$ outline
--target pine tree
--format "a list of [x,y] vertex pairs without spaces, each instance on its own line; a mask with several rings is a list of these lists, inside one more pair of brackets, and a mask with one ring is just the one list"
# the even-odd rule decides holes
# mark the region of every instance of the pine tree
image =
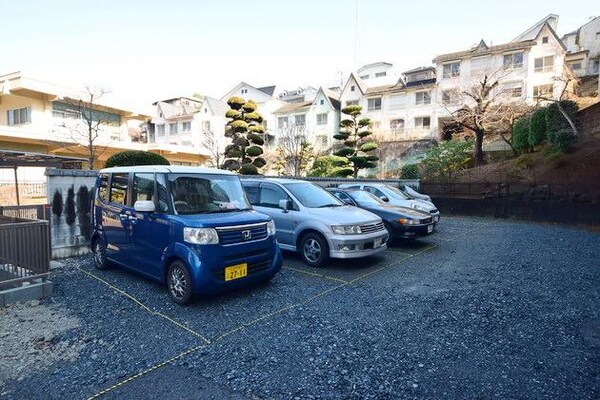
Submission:
[[357,105],[351,105],[342,109],[342,113],[351,117],[340,122],[341,131],[333,137],[343,142],[343,147],[334,153],[337,156],[346,158],[351,166],[341,171],[341,174],[347,176],[352,175],[357,178],[359,170],[367,168],[374,168],[379,159],[376,155],[371,155],[378,147],[376,143],[367,138],[374,132],[370,131],[371,122],[369,118],[360,118],[362,107]]
[[240,97],[232,97],[226,102],[230,107],[225,116],[229,119],[226,129],[225,136],[231,139],[231,144],[226,146],[224,154],[226,158],[221,168],[237,172],[243,175],[259,175],[259,168],[266,166],[266,160],[262,157],[264,140],[261,135],[265,132],[261,124],[263,120],[262,116],[256,111],[257,105],[251,100],[247,101]]

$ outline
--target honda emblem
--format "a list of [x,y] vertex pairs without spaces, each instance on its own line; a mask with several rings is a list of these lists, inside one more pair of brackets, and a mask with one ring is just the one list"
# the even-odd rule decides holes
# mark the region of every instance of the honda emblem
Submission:
[[252,232],[249,230],[246,230],[242,231],[242,236],[243,240],[250,240],[252,237]]

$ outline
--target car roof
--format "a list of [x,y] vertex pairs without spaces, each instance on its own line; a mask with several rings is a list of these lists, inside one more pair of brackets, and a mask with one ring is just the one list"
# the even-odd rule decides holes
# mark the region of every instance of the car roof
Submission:
[[348,186],[363,186],[365,185],[377,187],[381,187],[390,186],[384,183],[372,182],[363,182],[359,181],[357,182],[341,184],[339,188],[348,188]]
[[261,178],[253,177],[241,177],[242,181],[263,182],[267,182],[283,184],[292,183],[313,183],[305,180],[296,179],[280,178],[269,178],[265,177]]
[[205,174],[232,175],[237,175],[230,171],[220,169],[201,167],[182,166],[164,165],[142,165],[140,166],[129,166],[105,168],[98,171],[101,173],[120,173],[139,172],[141,173],[146,172],[169,173],[182,173]]

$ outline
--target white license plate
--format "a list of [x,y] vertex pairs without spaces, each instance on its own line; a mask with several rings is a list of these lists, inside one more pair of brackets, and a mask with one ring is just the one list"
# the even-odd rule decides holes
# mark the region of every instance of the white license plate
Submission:
[[433,231],[433,225],[429,225],[428,227],[427,225],[427,233],[432,233]]

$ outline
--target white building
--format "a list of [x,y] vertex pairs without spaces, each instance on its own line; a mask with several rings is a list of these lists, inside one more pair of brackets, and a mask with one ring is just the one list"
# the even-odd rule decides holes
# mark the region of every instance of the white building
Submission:
[[563,41],[567,49],[566,62],[577,76],[584,77],[582,76],[598,75],[600,70],[600,17],[596,17],[580,27],[576,30],[563,36]]
[[339,131],[340,115],[340,109],[339,94],[321,87],[311,101],[296,103],[289,103],[272,113],[277,117],[276,137],[279,138],[293,134],[304,134],[316,151],[323,151],[330,148],[333,144],[333,135]]
[[263,125],[265,129],[265,139],[268,146],[275,139],[276,123],[276,118],[274,112],[284,106],[287,103],[275,97],[274,96],[276,86],[257,88],[244,82],[241,82],[223,96],[220,100],[226,103],[228,99],[234,96],[240,97],[246,100],[253,100],[258,106],[257,112],[264,118]]
[[287,89],[278,94],[279,100],[284,101],[288,103],[299,103],[313,101],[319,90],[311,86],[306,87],[300,87],[296,89]]
[[436,65],[437,85],[437,94],[436,99],[439,129],[441,130],[451,111],[457,108],[467,97],[459,95],[474,88],[485,76],[499,83],[494,95],[502,94],[502,101],[520,100],[533,105],[542,97],[558,98],[563,90],[565,83],[562,79],[565,73],[564,67],[566,48],[554,29],[558,16],[550,15],[524,32],[512,41],[504,44],[489,46],[482,40],[478,45],[464,51],[439,55],[432,61]]

